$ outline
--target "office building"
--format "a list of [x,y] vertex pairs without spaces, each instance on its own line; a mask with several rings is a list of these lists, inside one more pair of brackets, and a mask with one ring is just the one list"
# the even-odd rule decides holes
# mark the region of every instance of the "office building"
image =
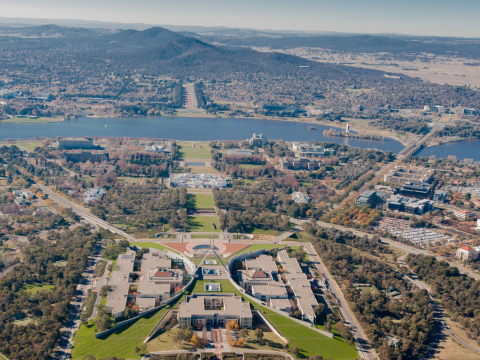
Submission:
[[406,212],[418,215],[421,215],[427,212],[434,210],[434,202],[430,200],[425,199],[421,200],[422,199],[409,198],[399,195],[392,195],[386,202],[387,209],[392,210],[396,210],[402,212]]
[[97,153],[85,152],[81,151],[83,152],[67,152],[62,155],[62,158],[66,160],[68,162],[74,162],[72,163],[81,162],[85,162],[89,161],[92,163],[98,162],[99,163],[110,160],[109,159],[109,157],[108,153]]
[[88,138],[64,138],[58,140],[59,146],[59,147],[67,149],[89,149],[93,148],[93,140]]
[[420,168],[409,168],[398,166],[394,169],[384,176],[384,181],[388,183],[398,184],[402,184],[406,182],[410,182],[429,183],[432,181],[434,173],[433,171]]
[[281,168],[285,170],[317,170],[325,166],[323,161],[314,159],[300,158],[289,158],[285,157],[281,158],[279,163]]
[[400,193],[401,195],[410,196],[418,198],[425,198],[429,197],[432,191],[432,185],[426,183],[416,182],[405,182],[400,188]]
[[315,321],[315,314],[313,309],[318,305],[318,303],[311,289],[311,284],[306,275],[303,271],[296,258],[290,258],[286,250],[278,251],[278,258],[286,271],[283,275],[287,278],[287,283],[293,292],[299,309],[302,313],[303,319],[311,321],[313,324]]
[[267,144],[267,139],[265,135],[261,134],[256,134],[254,133],[252,137],[252,138],[249,139],[249,143],[251,146],[262,147]]
[[326,148],[323,146],[305,143],[298,143],[294,142],[292,145],[292,150],[298,157],[305,156],[327,156],[331,155],[335,153],[335,149]]
[[172,260],[164,252],[160,251],[151,252],[143,254],[142,259],[137,259],[135,251],[127,249],[126,254],[120,254],[110,278],[107,278],[107,284],[110,289],[105,306],[105,311],[110,314],[115,318],[122,317],[126,306],[136,306],[141,312],[159,306],[161,302],[168,300],[175,289],[183,286],[183,270],[171,268],[172,264]]
[[160,145],[155,144],[150,146],[145,146],[145,148],[144,149],[146,153],[162,154],[170,154],[171,150],[171,144],[169,143]]
[[435,190],[434,192],[433,201],[436,203],[445,203],[446,198],[448,194],[449,193],[445,190]]
[[243,301],[241,297],[234,294],[212,294],[195,294],[186,297],[186,301],[180,302],[178,308],[178,321],[180,326],[184,325],[191,326],[207,325],[214,326],[223,326],[234,319],[241,328],[251,328],[253,321],[253,315],[250,307],[250,303]]
[[386,196],[387,195],[383,192],[368,190],[367,190],[358,197],[357,198],[354,205],[361,206],[369,205],[373,207],[377,205],[378,204],[383,204]]

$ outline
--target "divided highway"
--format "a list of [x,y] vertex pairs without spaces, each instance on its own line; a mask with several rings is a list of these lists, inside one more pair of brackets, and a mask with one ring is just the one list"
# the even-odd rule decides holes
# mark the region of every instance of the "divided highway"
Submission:
[[104,228],[125,238],[130,241],[137,241],[134,237],[116,228],[105,221],[93,215],[86,210],[82,207],[58,195],[53,192],[46,186],[41,185],[37,183],[36,186],[46,194],[48,194],[49,198],[63,207],[70,208],[77,214],[88,222],[96,226]]

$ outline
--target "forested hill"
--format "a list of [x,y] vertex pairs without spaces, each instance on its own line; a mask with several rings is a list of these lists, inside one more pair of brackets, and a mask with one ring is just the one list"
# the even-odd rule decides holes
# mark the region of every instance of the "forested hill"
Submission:
[[[149,72],[167,74],[179,77],[192,75],[207,78],[230,75],[238,72],[249,73],[265,73],[290,77],[297,76],[311,76],[350,84],[372,81],[376,83],[390,80],[385,78],[383,72],[379,71],[311,61],[295,56],[277,53],[264,53],[246,49],[237,49],[211,45],[194,38],[186,37],[157,46],[128,52],[114,53],[85,53],[77,60],[99,64],[104,63],[106,59],[112,69],[121,70],[141,69]],[[408,76],[400,75],[404,81],[413,81]]]
[[120,45],[127,45],[139,47],[150,47],[155,46],[172,41],[178,39],[185,37],[178,33],[159,27],[154,27],[143,31],[131,30],[127,30],[121,31],[115,34],[105,37],[105,40],[115,42]]

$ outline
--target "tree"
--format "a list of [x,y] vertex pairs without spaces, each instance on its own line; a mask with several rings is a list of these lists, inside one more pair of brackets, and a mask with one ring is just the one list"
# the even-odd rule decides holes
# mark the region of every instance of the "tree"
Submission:
[[96,358],[92,355],[88,354],[82,359],[85,360],[96,360]]
[[254,331],[254,335],[258,342],[262,341],[262,340],[264,336],[263,330],[259,328],[258,328]]
[[124,310],[124,315],[125,319],[129,319],[138,316],[138,311],[132,308],[127,306]]
[[314,355],[310,357],[309,356],[308,360],[323,360],[323,357],[320,355]]
[[139,351],[140,353],[140,349],[137,345],[135,348],[135,355],[138,355]]
[[145,354],[147,347],[146,343],[143,343],[141,347],[142,354]]
[[249,335],[249,330],[246,328],[241,328],[239,332],[239,336],[244,339],[246,339]]
[[298,347],[292,347],[290,350],[290,352],[295,356],[293,357],[298,357],[299,355],[299,351]]
[[98,328],[103,331],[104,330],[110,329],[113,323],[113,321],[108,315],[104,314],[97,323]]
[[329,321],[327,321],[324,326],[325,331],[331,332],[331,322]]
[[106,297],[108,295],[109,287],[108,285],[105,285],[100,289],[99,294],[101,297]]

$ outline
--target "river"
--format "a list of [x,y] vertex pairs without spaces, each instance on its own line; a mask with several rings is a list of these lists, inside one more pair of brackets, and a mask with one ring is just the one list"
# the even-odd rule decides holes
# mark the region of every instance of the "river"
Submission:
[[469,140],[465,140],[452,142],[444,144],[421,149],[413,155],[417,156],[428,157],[433,155],[437,158],[445,158],[451,155],[456,156],[458,160],[471,159],[475,161],[480,161],[480,139],[473,139]]
[[[404,148],[403,144],[396,140],[388,138],[384,141],[327,136],[323,136],[323,131],[334,127],[324,125],[275,120],[267,120],[248,118],[210,118],[145,116],[143,117],[113,118],[81,118],[52,123],[0,123],[0,139],[26,139],[36,137],[76,136],[109,137],[164,138],[191,141],[226,140],[242,140],[252,137],[252,133],[265,134],[270,139],[280,139],[288,141],[306,141],[333,142],[361,148],[370,148],[397,153]],[[318,130],[312,131],[308,130],[308,126],[313,126]]]

